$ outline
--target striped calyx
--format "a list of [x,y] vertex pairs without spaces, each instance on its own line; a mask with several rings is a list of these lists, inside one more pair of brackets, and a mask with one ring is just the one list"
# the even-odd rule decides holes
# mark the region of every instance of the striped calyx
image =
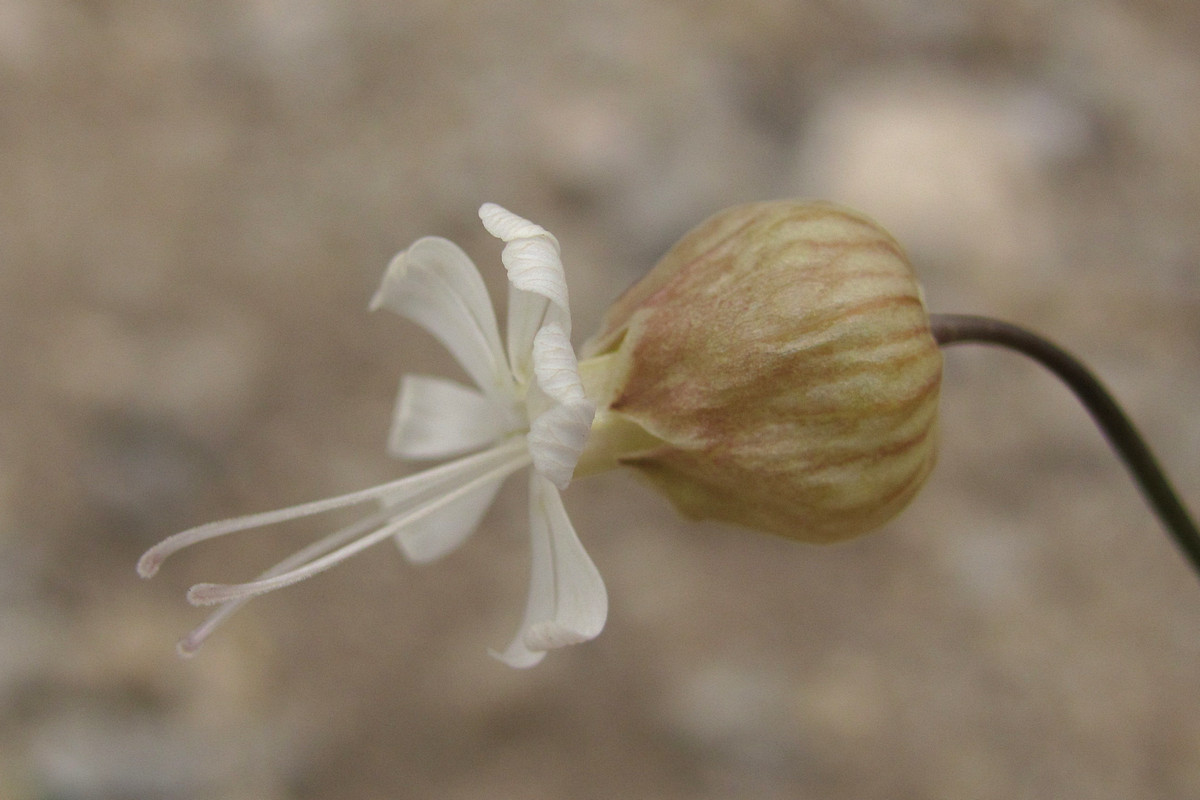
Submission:
[[910,501],[934,466],[936,443],[936,415],[942,363],[915,275],[899,245],[877,224],[854,212],[821,202],[768,202],[724,210],[692,230],[610,308],[599,334],[584,345],[580,370],[588,395],[600,407],[577,475],[621,464],[633,468],[666,494],[685,516],[728,521],[806,541],[831,542],[864,533],[889,520]]

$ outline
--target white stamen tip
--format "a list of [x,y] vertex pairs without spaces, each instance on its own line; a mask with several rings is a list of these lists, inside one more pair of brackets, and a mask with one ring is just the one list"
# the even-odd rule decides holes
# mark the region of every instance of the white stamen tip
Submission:
[[153,548],[141,556],[137,564],[137,572],[141,578],[146,579],[153,577],[157,572],[165,557],[161,554],[157,548]]
[[189,603],[196,606],[215,605],[238,597],[239,593],[233,590],[237,588],[228,585],[209,583],[201,583],[192,586],[188,591],[186,596]]
[[176,651],[179,657],[185,659],[190,659],[194,657],[205,639],[196,637],[194,633],[179,640],[176,645]]

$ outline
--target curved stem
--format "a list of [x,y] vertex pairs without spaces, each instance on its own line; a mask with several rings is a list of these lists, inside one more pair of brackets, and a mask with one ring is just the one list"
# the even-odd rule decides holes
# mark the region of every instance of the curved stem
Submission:
[[1065,382],[1085,407],[1128,468],[1147,501],[1196,572],[1200,575],[1200,531],[1140,434],[1101,382],[1078,359],[1044,338],[1017,326],[987,317],[951,314],[935,314],[930,316],[933,335],[941,346],[970,342],[1003,346],[1021,353],[1037,361]]

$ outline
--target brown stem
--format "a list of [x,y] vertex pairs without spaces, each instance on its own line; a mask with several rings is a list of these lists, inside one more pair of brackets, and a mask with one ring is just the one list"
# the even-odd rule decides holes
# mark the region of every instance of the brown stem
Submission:
[[1065,382],[1085,407],[1129,470],[1147,501],[1195,571],[1200,575],[1200,531],[1142,437],[1102,383],[1077,358],[1040,336],[1015,325],[986,317],[951,314],[935,314],[930,316],[933,335],[941,346],[970,342],[997,345],[1017,351],[1037,361]]

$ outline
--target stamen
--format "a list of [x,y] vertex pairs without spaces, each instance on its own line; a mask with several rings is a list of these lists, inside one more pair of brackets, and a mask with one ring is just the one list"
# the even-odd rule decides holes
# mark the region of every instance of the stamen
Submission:
[[274,524],[384,497],[393,500],[397,494],[410,498],[419,496],[461,479],[464,473],[469,473],[497,462],[503,463],[526,446],[523,436],[516,436],[488,450],[412,475],[373,488],[273,511],[205,524],[170,536],[147,551],[138,562],[137,571],[142,578],[152,577],[166,558],[177,551],[200,542],[235,532]]
[[[259,575],[258,579],[266,579],[295,568],[334,549],[383,523],[396,512],[391,508],[384,508],[377,512],[315,542],[303,548]],[[200,625],[179,641],[176,648],[181,657],[188,658],[194,656],[202,644],[217,627],[249,601],[250,596],[226,602]]]
[[[221,584],[203,583],[194,585],[187,593],[188,601],[195,605],[208,605],[248,598],[291,585],[316,575],[391,536],[408,525],[447,505],[485,483],[505,477],[528,465],[531,460],[527,450],[521,448],[519,452],[510,455],[507,461],[484,473],[432,498],[420,501],[415,508],[371,533],[324,556],[311,561],[296,569],[263,579],[241,584]],[[393,505],[390,509],[394,515],[399,510]]]

